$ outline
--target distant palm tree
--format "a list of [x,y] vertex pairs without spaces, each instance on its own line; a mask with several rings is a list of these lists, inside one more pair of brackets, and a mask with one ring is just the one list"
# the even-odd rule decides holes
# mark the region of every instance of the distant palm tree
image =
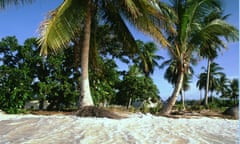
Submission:
[[230,94],[230,98],[233,99],[234,99],[234,104],[237,104],[239,96],[239,79],[238,79],[234,78],[236,79],[231,80],[230,87],[230,92],[229,90]]
[[[208,86],[211,93],[211,97],[212,95],[212,94],[215,90],[217,93],[218,89],[218,88],[220,84],[219,82],[222,76],[223,77],[225,74],[222,72],[220,72],[224,69],[221,67],[216,63],[211,63],[210,67],[211,67],[209,74],[209,80],[208,77],[208,70],[205,69],[205,72],[201,73],[198,81],[197,82],[197,86],[198,86],[200,90],[204,88],[206,90],[207,85],[206,84],[207,79],[209,81],[209,85]],[[206,98],[205,96],[204,99],[204,103],[207,103],[206,107],[208,104],[208,93]]]
[[182,106],[183,110],[187,109],[185,107],[185,93],[188,89],[189,91],[190,85],[189,86],[190,82],[191,84],[192,74],[188,74],[184,77],[183,86],[181,92],[180,91],[181,96]]
[[227,97],[227,93],[229,89],[230,81],[226,76],[227,75],[222,75],[219,80],[219,84],[217,88],[217,94],[221,93],[220,97]]
[[[201,41],[200,50],[199,54],[204,58],[208,58],[207,77],[206,85],[205,89],[204,104],[206,107],[208,104],[208,98],[207,98],[209,87],[210,72],[211,67],[210,66],[213,61],[218,55],[218,51],[222,51],[222,48],[226,48],[226,45],[220,36],[220,35],[224,37],[228,41],[234,41],[238,40],[238,35],[235,34],[238,33],[238,30],[229,24],[228,24],[224,21],[229,15],[222,16],[224,12],[220,11],[213,11],[206,17],[205,18],[202,24],[202,28],[204,29],[201,35],[201,39],[199,36],[199,38]],[[205,39],[205,35],[211,35],[211,39]],[[215,23],[218,23],[218,26],[215,26]]]
[[[173,59],[172,59],[165,61],[161,66],[161,68],[167,65],[168,65],[168,66],[164,74],[164,78],[175,87],[177,83],[177,75],[179,70],[177,66],[177,61]],[[189,72],[184,74],[183,84],[180,92],[182,103],[183,110],[185,110],[185,106],[184,102],[185,96],[185,91],[187,91],[190,87],[189,83],[192,81],[190,81],[192,77],[193,71],[192,67],[190,67],[189,70]],[[194,64],[195,60],[192,60],[193,64]]]
[[206,81],[205,81],[207,78],[205,74],[200,74],[198,78],[199,79],[196,84],[196,87],[199,89],[200,93],[200,100],[202,100],[202,90],[204,90],[206,86]]
[[232,100],[234,100],[234,104],[237,104],[239,96],[239,79],[233,78],[235,79],[230,80],[223,76],[223,77],[220,78],[220,82],[219,91],[221,94],[221,96],[219,97],[224,98],[228,98]]
[[0,0],[0,9],[5,9],[7,6],[16,5],[22,4],[31,3],[36,0]]
[[[137,55],[137,56],[134,61],[137,65],[139,65],[140,70],[142,70],[145,75],[146,76],[150,76],[148,75],[153,74],[155,67],[157,67],[159,68],[160,66],[158,61],[164,57],[157,55],[157,51],[158,49],[156,44],[152,42],[149,42],[145,43],[139,40],[137,40],[137,44],[140,51],[141,55]],[[140,57],[142,56],[143,58]]]

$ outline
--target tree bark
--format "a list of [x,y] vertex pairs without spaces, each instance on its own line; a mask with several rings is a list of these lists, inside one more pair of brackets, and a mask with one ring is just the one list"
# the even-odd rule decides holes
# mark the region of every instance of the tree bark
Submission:
[[81,79],[81,95],[79,101],[80,105],[79,109],[81,107],[90,106],[94,106],[94,105],[91,94],[90,89],[89,80],[88,71],[89,55],[90,43],[91,25],[91,0],[89,0],[88,3],[87,13],[85,27],[84,31],[83,44],[82,52],[81,63],[82,76]]
[[[76,77],[76,81],[77,83],[76,88],[77,92],[79,92],[80,94],[81,90],[81,79],[79,70],[80,62],[80,52],[79,50],[81,49],[79,49],[81,45],[80,44],[80,39],[77,38],[73,40],[74,44],[74,57],[75,67],[75,71],[74,76]],[[78,108],[80,105],[80,104],[78,101],[77,104]]]
[[207,106],[208,106],[208,98],[209,84],[210,72],[211,66],[210,68],[211,64],[211,60],[209,58],[208,61],[207,74],[206,86],[204,98],[204,105]]
[[181,92],[181,96],[182,106],[182,110],[185,111],[186,110],[185,105],[185,92],[182,88]]
[[175,87],[171,97],[168,99],[168,103],[164,105],[162,110],[161,113],[161,114],[166,115],[170,114],[171,111],[173,106],[175,105],[177,98],[182,88],[183,81],[184,77],[184,71],[181,71],[178,77],[177,83]]

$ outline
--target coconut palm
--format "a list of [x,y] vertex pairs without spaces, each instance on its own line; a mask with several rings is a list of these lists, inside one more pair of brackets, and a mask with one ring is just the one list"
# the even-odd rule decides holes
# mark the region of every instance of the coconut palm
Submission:
[[200,74],[198,77],[199,80],[197,81],[196,86],[199,90],[200,92],[200,101],[202,101],[202,90],[204,90],[206,86],[206,81],[205,81],[207,78],[205,74]]
[[221,93],[220,97],[226,97],[227,96],[227,92],[229,89],[230,80],[225,76],[227,75],[222,75],[219,80],[219,82],[218,80],[219,84],[217,88],[217,94]]
[[230,90],[229,91],[230,95],[229,95],[231,99],[234,99],[234,104],[238,104],[237,103],[239,95],[239,80],[235,78],[236,79],[231,80],[230,85]]
[[[89,87],[88,72],[88,65],[90,42],[92,31],[91,31],[93,19],[96,15],[94,15],[94,10],[97,10],[98,14],[101,18],[101,21],[109,24],[122,39],[124,43],[126,49],[132,48],[133,53],[138,51],[138,50],[134,39],[128,29],[124,20],[126,20],[137,27],[140,30],[146,33],[151,35],[155,38],[166,47],[168,43],[160,30],[161,28],[169,26],[165,24],[167,21],[166,16],[161,13],[153,4],[146,0],[140,1],[114,1],[100,0],[96,1],[86,0],[78,1],[80,0],[67,0],[62,3],[58,8],[50,13],[48,18],[42,24],[40,28],[41,34],[39,42],[41,46],[41,54],[45,55],[49,52],[55,52],[69,44],[71,38],[76,36],[75,29],[83,29],[83,42],[81,61],[81,72],[82,76],[81,80],[81,102],[80,106],[84,106],[93,105]],[[172,28],[168,30],[174,30]]]
[[201,30],[196,27],[201,23],[201,19],[205,17],[207,13],[210,13],[210,11],[215,9],[215,10],[219,8],[219,5],[216,0],[211,0],[205,1],[207,0],[187,1],[176,0],[171,3],[172,7],[176,13],[178,21],[178,22],[174,24],[177,29],[177,34],[175,35],[169,35],[169,39],[168,39],[171,44],[172,45],[168,47],[168,50],[172,56],[175,61],[176,59],[176,67],[178,70],[176,73],[176,77],[177,81],[173,91],[171,97],[169,97],[167,104],[163,106],[162,113],[165,114],[169,114],[171,111],[172,107],[175,103],[180,92],[182,88],[184,78],[184,74],[188,72],[189,68],[190,60],[192,57],[194,52],[198,45],[199,44],[194,41],[193,42],[194,36],[197,33]]
[[[220,72],[224,69],[221,67],[216,63],[211,63],[210,67],[211,67],[209,74],[209,79],[208,76],[208,70],[205,69],[205,72],[201,73],[198,81],[197,82],[197,86],[200,88],[198,89],[203,88],[206,90],[207,84],[206,86],[206,81],[209,81],[209,85],[208,86],[211,93],[211,95],[212,97],[212,93],[215,91],[217,92],[220,85],[219,80],[220,82],[221,76],[222,78],[225,74],[222,72]],[[206,102],[208,105],[208,97],[204,97],[204,103]]]
[[[175,87],[177,83],[177,76],[179,72],[177,71],[179,70],[177,66],[177,61],[173,59],[172,59],[165,61],[161,66],[161,68],[167,65],[168,65],[168,66],[164,74],[164,78]],[[192,67],[189,67],[189,72],[184,74],[183,84],[180,92],[182,103],[183,110],[185,110],[185,106],[184,102],[185,96],[185,91],[187,91],[190,87],[189,83],[192,81],[190,81],[192,77],[193,71]],[[194,64],[195,64],[195,60],[190,61]]]
[[[161,59],[163,59],[163,57],[156,54],[158,49],[156,44],[152,42],[149,42],[145,43],[139,40],[138,39],[137,44],[139,49],[141,53],[141,55],[137,55],[137,58],[134,59],[134,62],[138,65],[139,65],[140,70],[142,70],[145,75],[146,76],[150,76],[148,75],[153,74],[155,67],[157,67],[159,68],[160,66],[158,61]],[[143,60],[140,56],[143,56],[144,58]]]
[[16,5],[22,4],[31,3],[36,0],[0,0],[0,9],[5,9],[7,6]]
[[185,107],[185,92],[190,89],[190,85],[192,77],[192,74],[187,74],[184,78],[182,89],[180,93],[181,95],[182,106],[183,110],[187,109]]
[[234,104],[237,104],[237,102],[239,95],[239,80],[235,78],[231,80],[228,79],[224,76],[220,78],[220,84],[218,90],[221,94],[221,96],[219,97],[225,98],[229,98],[234,100]]
[[[131,51],[136,53],[138,50],[135,42],[133,37],[130,32],[126,24],[126,20],[140,30],[147,34],[152,36],[164,46],[168,46],[168,42],[165,38],[161,30],[163,28],[174,33],[174,29],[169,22],[168,16],[173,16],[165,5],[155,5],[155,1],[143,0],[139,1],[127,0],[120,1],[98,0],[65,0],[59,7],[49,13],[49,14],[45,21],[41,24],[40,29],[40,35],[39,44],[41,47],[41,55],[46,55],[50,52],[57,52],[58,50],[68,46],[72,38],[76,37],[79,31],[83,32],[82,46],[81,51],[82,51],[81,62],[81,72],[82,76],[81,81],[81,87],[80,106],[84,106],[93,105],[89,87],[88,68],[88,64],[90,44],[90,40],[92,32],[91,29],[93,26],[92,22],[96,16],[96,10],[101,21],[110,25],[121,38],[124,44],[124,48],[129,51],[130,48]],[[33,2],[30,0],[0,0],[1,8],[6,7],[6,5],[17,4],[20,2],[22,3],[27,2]]]
[[219,35],[220,34],[224,36],[226,41],[234,41],[238,40],[238,35],[235,34],[239,32],[234,27],[226,23],[224,23],[224,19],[225,21],[229,15],[222,16],[224,12],[220,11],[214,11],[208,15],[205,19],[204,22],[204,26],[205,24],[207,28],[212,22],[218,21],[222,23],[221,28],[225,31],[220,32],[216,32],[211,29],[212,31],[208,33],[212,35],[210,36],[213,37],[209,40],[202,41],[202,44],[200,48],[200,55],[203,57],[208,59],[207,76],[206,87],[204,99],[204,105],[206,106],[208,105],[207,98],[209,96],[207,96],[209,88],[209,82],[210,76],[211,66],[210,66],[213,61],[218,55],[218,51],[220,51],[223,49],[221,48],[226,48],[226,45]]
[[[170,98],[168,99],[168,103],[163,107],[162,112],[164,114],[170,114],[172,107],[175,103],[182,87],[183,82],[184,78],[184,74],[188,71],[191,58],[195,56],[196,53],[199,53],[199,49],[202,44],[202,41],[213,41],[217,38],[223,36],[228,38],[229,33],[226,34],[224,28],[227,23],[223,21],[219,20],[215,20],[205,25],[204,21],[206,17],[208,17],[211,12],[221,10],[221,4],[219,0],[192,0],[186,1],[178,0],[174,0],[171,4],[176,13],[178,21],[175,25],[177,29],[176,35],[169,35],[169,39],[170,46],[168,46],[168,51],[172,54],[173,58],[177,60],[177,66],[179,70],[177,74],[177,83]],[[233,36],[239,37],[236,28],[231,27],[234,31],[230,36],[235,35]],[[216,36],[212,37],[212,34],[215,34]]]
[[[219,35],[221,35],[228,41],[234,41],[238,40],[238,35],[236,35],[238,32],[238,30],[232,26],[223,21],[226,20],[229,15],[222,16],[224,12],[220,11],[213,11],[205,18],[203,24],[203,28],[207,30],[204,30],[209,32],[204,32],[203,30],[201,41],[202,39],[202,43],[200,47],[200,51],[199,53],[203,58],[207,58],[208,59],[207,76],[206,87],[204,99],[204,105],[207,106],[208,104],[208,100],[207,102],[208,96],[209,84],[211,64],[216,57],[218,56],[218,52],[222,50],[222,48],[226,48],[226,45]],[[217,22],[219,23],[217,27],[221,28],[222,29],[221,31],[217,31],[217,30],[211,27],[212,23],[216,23]],[[206,33],[210,35],[211,35],[211,39],[206,39],[204,38]]]

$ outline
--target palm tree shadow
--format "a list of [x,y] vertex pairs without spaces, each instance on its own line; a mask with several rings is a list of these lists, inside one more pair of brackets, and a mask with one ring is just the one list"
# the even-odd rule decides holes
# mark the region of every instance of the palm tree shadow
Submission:
[[114,111],[106,110],[106,109],[94,106],[84,106],[86,107],[81,107],[75,114],[80,117],[93,117],[104,118],[119,119],[126,118],[124,117],[119,115],[113,112]]

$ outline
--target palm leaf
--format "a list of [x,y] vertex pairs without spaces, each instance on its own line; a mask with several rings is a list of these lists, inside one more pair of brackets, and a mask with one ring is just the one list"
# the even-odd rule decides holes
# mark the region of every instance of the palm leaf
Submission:
[[133,15],[133,18],[136,18],[142,14],[140,13],[138,8],[134,2],[135,1],[129,0],[123,0],[118,2],[123,3],[119,5],[124,5],[120,8],[124,8],[128,10],[126,11],[131,14],[132,17]]
[[[162,28],[174,31],[174,28],[170,26],[172,26],[172,25],[161,13],[158,9],[154,8],[152,4],[145,0],[141,0],[143,1],[135,1],[135,3],[140,10],[138,11],[141,11],[141,15],[135,18],[133,16],[129,15],[124,15],[129,22],[136,27],[145,34],[152,36],[155,40],[161,43],[163,47],[165,47],[169,45],[168,40],[167,42],[166,37],[162,32]],[[122,9],[121,8],[121,13],[126,13],[126,10]]]
[[[193,1],[188,2],[190,3],[185,3],[184,8],[185,6],[185,11],[178,17],[182,18],[180,20],[180,26],[181,28],[179,32],[180,42],[183,43],[187,43],[187,41],[190,35],[190,33],[192,30],[192,24],[193,24],[202,20],[200,18],[205,16],[212,12],[209,10],[216,10],[220,9],[220,2],[217,0],[195,0]],[[187,47],[183,47],[183,50],[186,50]]]
[[30,4],[34,1],[36,0],[0,0],[0,9],[4,9],[8,6],[14,5],[18,5],[30,3]]
[[238,30],[234,27],[230,25],[224,21],[220,20],[221,19],[217,19],[213,21],[201,30],[201,35],[205,35],[204,36],[209,38],[210,40],[213,34],[220,36],[224,36],[227,41],[234,41],[238,40],[239,36],[238,35]]
[[112,3],[108,1],[104,1],[102,15],[103,19],[106,23],[110,25],[111,29],[116,33],[121,40],[123,44],[123,47],[126,53],[131,54],[131,53],[133,54],[137,52],[138,50],[135,40],[133,36],[129,30],[127,26],[119,12],[117,8]]
[[74,35],[76,35],[76,32],[79,31],[81,22],[82,21],[85,14],[86,2],[83,0],[80,1],[76,0],[65,0],[58,8],[53,11],[51,11],[46,19],[41,25],[39,29],[40,31],[40,36],[39,41],[38,41],[41,47],[40,55],[45,55],[50,51],[56,52],[57,50],[67,46]]

